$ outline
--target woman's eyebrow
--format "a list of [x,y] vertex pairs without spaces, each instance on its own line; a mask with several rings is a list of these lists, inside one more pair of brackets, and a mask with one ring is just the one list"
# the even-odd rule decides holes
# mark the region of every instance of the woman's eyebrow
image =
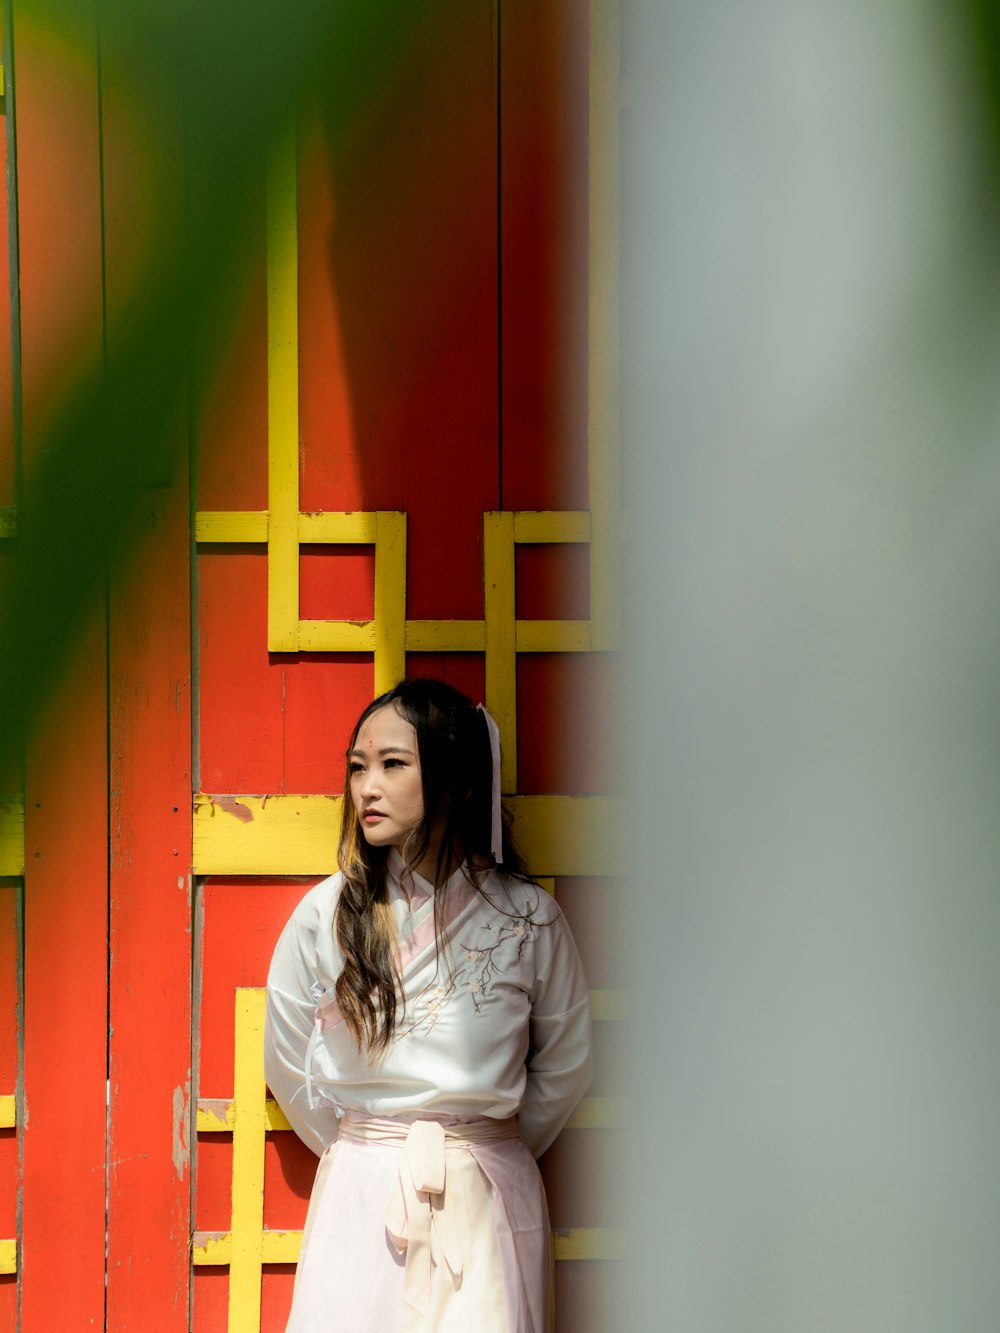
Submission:
[[[413,751],[403,747],[389,746],[381,749],[375,752],[379,757],[383,757],[396,754],[413,757]],[[372,751],[357,747],[349,753],[349,757],[356,757],[363,758],[372,753]]]

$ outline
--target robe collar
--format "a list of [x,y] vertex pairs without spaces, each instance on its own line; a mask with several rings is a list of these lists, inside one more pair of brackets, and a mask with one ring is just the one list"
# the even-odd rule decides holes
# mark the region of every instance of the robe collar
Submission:
[[[387,868],[392,878],[414,904],[434,896],[435,888],[431,882],[407,866],[397,848],[393,847],[389,852]],[[467,863],[463,862],[448,879],[440,891],[446,894],[460,882],[468,882]]]

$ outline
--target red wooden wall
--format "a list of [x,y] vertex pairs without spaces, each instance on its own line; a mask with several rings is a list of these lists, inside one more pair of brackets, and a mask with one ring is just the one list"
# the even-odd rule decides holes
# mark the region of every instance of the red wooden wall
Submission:
[[[274,940],[294,904],[318,875],[192,873],[192,797],[339,794],[347,730],[374,690],[372,652],[269,652],[267,543],[204,541],[191,565],[192,514],[267,511],[269,500],[266,202],[261,191],[254,256],[220,373],[206,361],[193,377],[191,458],[142,498],[145,538],[127,571],[117,572],[26,750],[24,877],[0,880],[0,991],[18,1020],[0,1041],[0,1097],[19,1086],[18,1128],[0,1128],[0,1239],[20,1233],[16,1274],[0,1274],[0,1330],[96,1327],[211,1332],[234,1325],[229,1261],[191,1263],[191,1245],[232,1228],[234,1134],[194,1130],[197,1104],[234,1099],[234,991],[263,985]],[[301,110],[298,131],[299,508],[304,512],[405,511],[407,620],[484,620],[484,514],[497,511],[585,512],[596,504],[588,479],[588,81],[591,58],[587,0],[428,0],[385,94],[344,129],[321,98]],[[0,312],[20,334],[20,357],[0,365],[0,414],[11,420],[13,385],[23,395],[22,463],[30,470],[49,419],[53,368],[114,356],[136,254],[135,148],[120,87],[98,77],[98,22],[82,9],[72,40],[54,48],[15,3],[19,322],[0,284]],[[614,790],[611,659],[599,650],[520,653],[516,659],[517,794],[585,798]],[[543,1163],[555,1227],[571,1237],[618,1226],[610,1187],[615,1128],[568,1129]],[[515,548],[516,620],[585,622],[591,613],[588,545],[524,541]],[[299,617],[366,622],[375,616],[373,547],[306,543],[299,551]],[[622,982],[605,866],[558,876],[553,887],[577,934],[593,988],[610,995]],[[274,1233],[301,1227],[314,1163],[291,1134],[270,1131],[264,1149],[263,1228]],[[586,1333],[610,1322],[608,1262],[568,1257],[556,1264],[557,1330]],[[408,653],[408,672],[443,676],[478,699],[487,695],[483,650]],[[259,1328],[281,1330],[291,1297],[292,1264],[262,1263]],[[615,1024],[597,1026],[599,1100],[617,1094]],[[14,431],[6,431],[0,462],[0,507],[16,505]]]

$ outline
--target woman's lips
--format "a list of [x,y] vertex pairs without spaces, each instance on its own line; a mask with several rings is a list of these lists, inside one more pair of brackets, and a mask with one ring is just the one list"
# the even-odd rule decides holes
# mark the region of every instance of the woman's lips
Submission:
[[379,811],[366,811],[363,816],[364,822],[376,822],[385,817],[384,813]]

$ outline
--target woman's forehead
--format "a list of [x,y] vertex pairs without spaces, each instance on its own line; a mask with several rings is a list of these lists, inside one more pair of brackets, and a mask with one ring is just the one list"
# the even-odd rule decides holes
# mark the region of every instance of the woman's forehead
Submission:
[[371,750],[377,752],[389,748],[406,750],[416,753],[416,734],[413,725],[401,716],[392,704],[387,704],[377,710],[368,717],[359,730],[355,743],[354,749]]

